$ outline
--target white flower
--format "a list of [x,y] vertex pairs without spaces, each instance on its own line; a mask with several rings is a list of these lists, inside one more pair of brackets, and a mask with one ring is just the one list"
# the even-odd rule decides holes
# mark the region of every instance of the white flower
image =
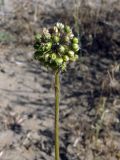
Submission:
[[63,29],[64,28],[64,24],[60,23],[56,23],[57,28],[59,29]]
[[58,29],[55,25],[54,28],[53,28],[56,34],[57,32],[58,34]]
[[68,36],[72,39],[74,36],[74,34],[72,33]]
[[51,34],[50,34],[48,29],[47,28],[43,28],[43,35],[44,33],[45,37],[50,38],[51,36]]

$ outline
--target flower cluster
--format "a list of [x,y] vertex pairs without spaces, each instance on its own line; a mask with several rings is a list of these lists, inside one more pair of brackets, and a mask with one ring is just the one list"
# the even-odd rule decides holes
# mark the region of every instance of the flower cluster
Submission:
[[61,23],[57,23],[57,24],[48,30],[49,29],[44,28],[42,34],[38,34],[35,36],[35,40],[34,47],[36,51],[34,54],[34,58],[39,61],[43,63],[44,65],[53,69],[58,69],[62,70],[62,71],[66,69],[66,67],[69,62],[77,60],[78,58],[79,42],[78,38],[74,36],[70,27]]

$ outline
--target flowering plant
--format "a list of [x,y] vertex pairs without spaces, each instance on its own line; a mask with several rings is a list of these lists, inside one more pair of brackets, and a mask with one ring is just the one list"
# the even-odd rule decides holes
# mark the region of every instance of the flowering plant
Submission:
[[65,71],[68,63],[71,62],[75,61],[78,59],[79,41],[77,37],[75,37],[70,26],[62,24],[63,23],[57,23],[56,25],[49,29],[44,28],[42,34],[37,34],[35,37],[34,49],[35,48],[34,58],[39,61],[44,65],[47,67],[52,69],[55,73],[55,160],[59,160],[59,94],[60,90],[59,73],[61,71]]

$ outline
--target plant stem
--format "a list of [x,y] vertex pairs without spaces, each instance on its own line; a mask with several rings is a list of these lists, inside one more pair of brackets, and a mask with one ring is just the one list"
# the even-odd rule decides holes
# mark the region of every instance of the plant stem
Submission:
[[58,69],[55,73],[55,160],[59,160],[59,104],[60,90],[60,83],[59,76],[59,72]]

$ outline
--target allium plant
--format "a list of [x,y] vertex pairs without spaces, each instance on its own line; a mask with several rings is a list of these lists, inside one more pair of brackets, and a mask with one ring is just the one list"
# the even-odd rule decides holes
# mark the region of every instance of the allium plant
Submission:
[[60,88],[59,73],[66,70],[67,66],[70,62],[76,61],[78,59],[79,41],[77,37],[75,37],[70,26],[62,24],[63,23],[56,23],[56,25],[51,28],[48,29],[44,28],[41,34],[37,34],[35,37],[35,41],[34,46],[35,50],[36,50],[34,54],[34,58],[39,61],[45,66],[48,68],[50,68],[54,71],[55,79],[55,160],[59,160],[59,104],[60,92]]

